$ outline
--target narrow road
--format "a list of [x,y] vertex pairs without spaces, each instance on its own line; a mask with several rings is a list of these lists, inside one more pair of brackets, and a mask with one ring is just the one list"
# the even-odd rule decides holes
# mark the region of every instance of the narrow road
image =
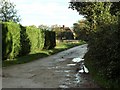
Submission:
[[12,66],[8,67],[4,67],[3,69],[3,73],[2,84],[3,88],[98,88],[98,86],[94,83],[89,74],[86,74],[78,72],[77,68],[79,67],[77,62],[73,62],[73,59],[83,58],[84,55],[87,51],[87,44],[83,44],[85,45],[78,46],[65,51],[59,53],[51,56],[34,61],[29,63]]

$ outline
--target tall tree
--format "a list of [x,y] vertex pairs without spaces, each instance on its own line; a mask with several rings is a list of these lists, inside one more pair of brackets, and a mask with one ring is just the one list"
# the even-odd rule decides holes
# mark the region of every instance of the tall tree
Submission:
[[[90,36],[88,44],[89,48],[87,53],[86,53],[84,57],[85,59],[85,64],[88,68],[92,75],[95,80],[97,80],[98,84],[102,86],[102,87],[111,88],[120,88],[120,52],[119,48],[120,44],[119,37],[120,28],[119,21],[118,17],[120,17],[120,2],[112,3],[114,2],[87,2],[89,3],[83,2],[71,2],[70,6],[71,8],[76,10],[81,14],[85,16],[87,20],[91,23],[91,26],[96,26],[96,31],[97,32],[92,32],[92,34],[90,34]],[[95,28],[95,27],[90,27],[92,28],[91,30]],[[76,1],[78,0],[74,0]]]
[[80,39],[87,40],[87,35],[89,34],[90,26],[88,21],[86,20],[81,20],[73,24],[73,31],[74,29],[76,39]]
[[8,0],[1,0],[0,3],[0,20],[4,22],[11,21],[15,22],[19,22],[20,20],[20,16],[17,15],[17,10],[15,8],[16,5]]
[[71,0],[69,8],[74,9],[72,10],[76,10],[80,13],[79,14],[85,15],[83,16],[89,21],[91,25],[89,26],[91,26],[91,30],[96,30],[96,27],[101,26],[104,24],[113,23],[113,21],[115,18],[115,17],[111,15],[110,11],[111,9],[111,5],[114,5],[110,2],[76,2],[78,1],[72,2]]

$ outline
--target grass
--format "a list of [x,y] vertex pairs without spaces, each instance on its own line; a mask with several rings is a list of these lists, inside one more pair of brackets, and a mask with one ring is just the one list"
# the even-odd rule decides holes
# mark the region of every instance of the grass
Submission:
[[61,42],[57,43],[56,47],[55,48],[50,50],[46,50],[36,51],[36,53],[31,53],[28,55],[20,57],[10,60],[6,60],[2,62],[2,66],[5,67],[18,64],[22,64],[36,60],[40,59],[41,58],[46,57],[59,52],[62,51],[66,50],[73,47],[84,44],[86,43],[84,41],[80,41],[78,42]]

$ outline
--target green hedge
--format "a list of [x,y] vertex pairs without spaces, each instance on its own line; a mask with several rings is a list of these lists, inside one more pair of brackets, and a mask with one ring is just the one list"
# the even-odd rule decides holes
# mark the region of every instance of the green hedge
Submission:
[[36,27],[34,26],[28,26],[30,27],[26,27],[26,32],[30,41],[31,49],[30,47],[30,52],[33,53],[34,53],[42,49],[43,49],[44,45],[45,38],[44,37],[44,32]]
[[55,47],[56,46],[55,33],[56,32],[41,30],[34,26],[22,27],[24,26],[11,22],[3,22],[2,24],[1,22],[2,28],[2,56],[3,60],[10,59],[14,59],[14,58],[26,55],[30,53],[38,53],[40,50],[45,49],[51,49]]
[[51,49],[55,47],[56,45],[56,37],[55,32],[46,30],[45,32],[44,30],[45,36],[44,50],[45,49]]
[[5,22],[7,23],[2,23],[2,56],[3,60],[8,58],[11,59],[17,57],[19,54],[20,49],[21,51],[20,40],[20,26],[18,24],[10,22]]
[[30,52],[31,45],[30,41],[26,32],[26,27],[23,27],[21,24],[20,26],[21,30],[20,31],[20,40],[21,50],[19,54],[19,56],[23,56],[29,54]]

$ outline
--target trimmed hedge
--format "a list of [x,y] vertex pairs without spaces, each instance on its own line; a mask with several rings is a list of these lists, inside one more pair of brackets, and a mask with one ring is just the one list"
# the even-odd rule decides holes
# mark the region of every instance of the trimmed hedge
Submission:
[[26,27],[26,32],[28,36],[29,40],[30,38],[31,47],[31,51],[30,49],[31,53],[34,53],[40,51],[38,50],[47,49],[51,49],[55,47],[56,45],[56,36],[55,32],[51,31],[38,29],[37,27],[33,26],[28,26],[30,27]]
[[26,27],[23,27],[21,24],[20,26],[21,30],[20,31],[20,40],[21,50],[19,54],[19,56],[21,56],[26,55],[30,53],[31,44],[27,34],[26,31]]
[[46,30],[45,32],[44,30],[45,36],[44,50],[45,49],[51,49],[55,47],[56,45],[56,37],[55,32]]
[[1,23],[2,27],[2,56],[3,60],[11,59],[15,59],[14,58],[26,55],[30,53],[34,53],[38,52],[43,49],[51,49],[55,47],[56,46],[55,33],[56,32],[48,31],[41,30],[34,26],[22,27],[24,26],[11,22],[3,22]]
[[30,27],[26,27],[26,32],[30,41],[31,49],[30,47],[30,52],[33,53],[34,53],[44,48],[44,41],[45,43],[44,32],[43,31],[34,26],[28,26]]
[[18,24],[11,22],[5,22],[7,23],[2,23],[2,56],[3,60],[4,60],[9,58],[10,59],[17,57],[19,54],[20,49],[21,51],[20,40],[20,28]]

